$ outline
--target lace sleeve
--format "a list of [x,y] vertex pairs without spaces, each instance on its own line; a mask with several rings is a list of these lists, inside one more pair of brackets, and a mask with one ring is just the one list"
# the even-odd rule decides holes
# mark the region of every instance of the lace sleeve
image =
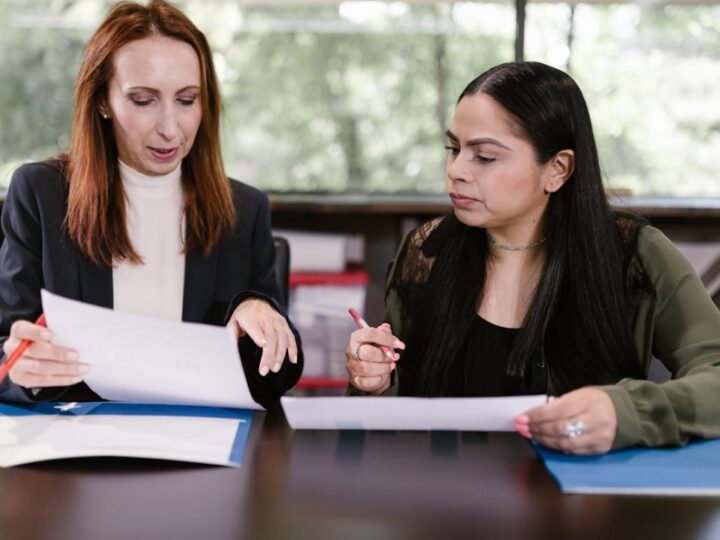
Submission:
[[402,303],[408,307],[412,305],[412,300],[418,288],[426,284],[430,275],[435,258],[434,235],[444,218],[440,217],[432,220],[421,225],[409,233],[405,239],[393,264],[387,281],[386,292],[386,298],[390,291],[395,291]]
[[641,291],[650,292],[654,292],[654,288],[651,281],[644,268],[637,251],[638,236],[641,229],[648,224],[647,220],[643,218],[627,212],[616,210],[614,212],[615,223],[623,241],[624,249],[624,270],[626,291],[631,297]]

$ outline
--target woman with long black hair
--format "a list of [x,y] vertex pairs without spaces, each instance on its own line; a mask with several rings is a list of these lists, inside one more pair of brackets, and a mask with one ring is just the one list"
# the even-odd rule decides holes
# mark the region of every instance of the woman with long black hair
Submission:
[[[497,65],[470,83],[459,98],[452,127],[447,133],[447,186],[454,212],[420,226],[406,237],[391,270],[386,289],[386,322],[378,328],[355,331],[346,352],[352,392],[379,395],[428,396],[498,396],[548,392],[556,399],[515,419],[517,431],[553,448],[574,453],[600,453],[623,446],[681,444],[693,436],[720,437],[720,314],[687,261],[663,234],[637,216],[613,211],[606,200],[589,113],[580,89],[566,73],[540,63],[525,62]],[[645,380],[653,354],[662,360],[674,376],[671,382],[658,384]],[[380,351],[379,345],[396,349],[392,361]]]

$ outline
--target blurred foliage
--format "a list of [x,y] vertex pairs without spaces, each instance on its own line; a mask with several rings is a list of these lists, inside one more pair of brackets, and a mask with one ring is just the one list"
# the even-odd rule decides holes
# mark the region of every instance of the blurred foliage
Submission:
[[[73,87],[81,53],[89,33],[81,30],[49,27],[29,28],[16,18],[15,11],[22,8],[18,5],[0,1],[0,180],[7,182],[10,169],[20,161],[41,159],[56,153],[68,145],[68,129],[70,124]],[[60,16],[67,10],[67,6],[56,3],[54,11]]]
[[[479,38],[464,34],[403,33],[377,32],[368,33],[246,32],[235,33],[232,46],[224,55],[224,63],[234,71],[225,82],[227,115],[226,156],[228,168],[246,178],[259,178],[265,188],[299,190],[442,191],[443,133],[447,127],[451,106],[465,83],[491,65],[510,59],[512,38],[494,35]],[[445,25],[441,6],[413,7],[413,16],[428,19],[431,27]],[[248,8],[246,16],[271,15],[270,8]]]
[[[583,90],[592,115],[603,168],[609,187],[629,188],[636,194],[683,196],[720,196],[720,7],[711,5],[578,5],[573,15],[567,5],[530,5],[528,12],[527,57],[568,69]],[[568,28],[572,28],[572,48],[562,47],[567,44]]]
[[[205,32],[212,45],[224,96],[223,151],[228,174],[269,190],[322,191],[442,192],[443,188],[443,133],[449,124],[456,97],[470,80],[492,65],[513,59],[514,11],[513,5],[468,3],[419,5],[346,2],[338,5],[294,7],[244,6],[232,0],[186,0],[176,2]],[[637,194],[720,195],[720,12],[716,6],[579,5],[572,13],[566,4],[529,5],[526,57],[568,68],[583,89],[592,112],[605,172],[611,186],[632,188]],[[22,161],[43,159],[67,147],[73,86],[84,44],[113,2],[102,0],[0,0],[0,181],[7,182],[12,168]]]

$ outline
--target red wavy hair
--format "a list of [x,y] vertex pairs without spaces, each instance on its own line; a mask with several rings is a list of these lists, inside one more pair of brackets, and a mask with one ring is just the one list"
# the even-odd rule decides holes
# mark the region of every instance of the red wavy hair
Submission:
[[85,255],[95,263],[109,266],[118,261],[143,262],[132,245],[127,231],[125,200],[119,173],[117,148],[110,123],[101,119],[100,106],[106,102],[109,83],[113,75],[113,54],[129,42],[155,35],[166,36],[190,44],[196,52],[200,62],[202,119],[191,151],[183,161],[182,176],[187,228],[184,251],[198,250],[207,255],[233,226],[236,218],[229,181],[223,168],[220,145],[220,117],[222,105],[210,48],[204,35],[179,9],[162,0],[152,0],[147,7],[134,2],[121,2],[115,5],[89,42],[84,55],[76,84],[70,146],[66,156],[66,173],[69,189],[66,223],[69,235]]

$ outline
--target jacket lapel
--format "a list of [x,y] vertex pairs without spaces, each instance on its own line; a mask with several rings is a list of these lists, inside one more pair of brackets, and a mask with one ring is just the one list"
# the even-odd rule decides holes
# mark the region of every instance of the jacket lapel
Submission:
[[185,261],[184,293],[183,298],[183,321],[190,322],[207,322],[208,312],[213,298],[215,278],[220,250],[215,249],[207,258],[199,252],[194,250],[186,254]]
[[111,267],[96,265],[89,261],[86,257],[79,256],[80,292],[80,297],[82,301],[95,305],[113,309],[113,292],[112,269]]
[[[213,297],[213,290],[220,250],[216,249],[207,257],[195,250],[186,254],[183,300],[183,311],[182,320],[189,322],[205,322]],[[79,273],[80,299],[85,302],[102,307],[113,308],[113,291],[112,268],[94,264],[85,257],[79,256]]]

